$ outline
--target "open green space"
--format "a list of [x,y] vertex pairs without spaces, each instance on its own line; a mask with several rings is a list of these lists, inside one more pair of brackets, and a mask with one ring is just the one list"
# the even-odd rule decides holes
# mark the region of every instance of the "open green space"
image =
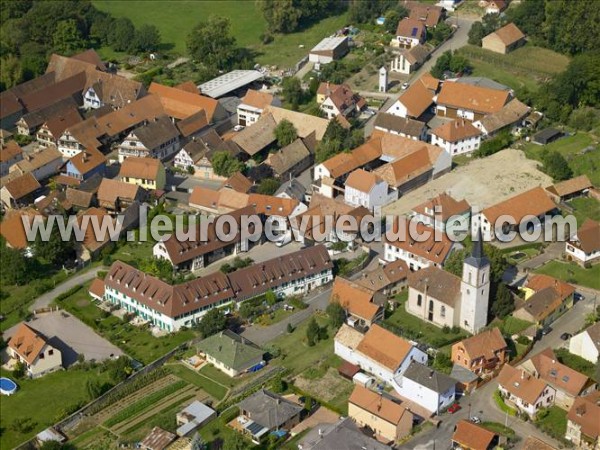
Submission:
[[155,243],[151,241],[145,242],[137,241],[135,242],[131,242],[119,243],[119,246],[111,256],[113,260],[119,260],[126,263],[130,263],[142,260],[152,259],[152,249]]
[[580,226],[588,218],[598,221],[600,221],[600,202],[594,198],[586,197],[581,197],[569,201],[569,205],[573,208],[573,213],[576,217],[578,226]]
[[207,364],[200,369],[199,372],[202,375],[209,378],[215,382],[224,386],[232,387],[238,384],[242,379],[242,377],[237,377],[233,378],[219,370],[211,364]]
[[[10,396],[3,396],[0,402],[0,415],[2,419],[2,432],[0,436],[0,448],[12,448],[22,442],[27,440],[47,427],[55,423],[89,401],[89,395],[86,388],[87,380],[93,380],[104,383],[109,381],[107,372],[102,374],[93,370],[88,371],[74,370],[53,372],[37,379],[29,379],[17,380],[18,388],[17,392]],[[19,430],[16,425],[17,421],[29,419],[29,426]],[[12,378],[11,373],[1,370],[0,375]]]
[[199,374],[188,368],[180,364],[173,364],[168,366],[170,372],[182,379],[194,385],[199,387],[216,399],[219,400],[223,399],[227,393],[228,388],[209,378],[208,376]]
[[398,305],[392,314],[384,320],[384,325],[392,331],[406,338],[415,340],[426,343],[437,348],[445,346],[469,336],[467,332],[461,329],[457,329],[441,328],[429,323],[423,321],[407,312],[405,306],[408,299],[408,293],[404,292],[397,296]]
[[567,161],[575,176],[586,174],[594,185],[600,185],[600,151],[593,151],[581,152],[586,148],[594,144],[594,139],[590,134],[580,131],[575,134],[559,139],[547,145],[542,146],[531,143],[525,144],[523,149],[528,158],[540,161],[544,152],[552,151],[556,151],[562,155]]
[[524,87],[531,91],[537,90],[539,84],[555,74],[563,71],[569,62],[569,58],[548,49],[527,45],[505,55],[492,52],[476,46],[468,45],[458,50],[468,58],[473,66],[473,75],[487,77],[517,90]]
[[120,348],[134,359],[146,364],[158,358],[174,348],[195,337],[196,333],[192,330],[185,330],[159,337],[154,337],[146,326],[138,327],[125,323],[120,319],[103,311],[95,305],[88,293],[89,282],[73,295],[57,302],[59,306],[70,312],[111,342]]
[[567,282],[584,286],[594,289],[600,289],[600,265],[594,265],[590,268],[586,269],[574,263],[569,263],[557,261],[550,261],[550,262],[535,270],[536,273],[540,273],[552,276]]
[[[173,1],[159,0],[151,2],[132,0],[125,1],[93,0],[94,5],[99,9],[110,13],[115,17],[128,17],[137,27],[146,24],[153,24],[159,29],[165,49],[183,55],[187,54],[186,43],[187,36],[194,26],[212,14],[229,18],[231,22],[231,31],[239,46],[248,48],[255,52],[257,63],[291,67],[308,53],[309,49],[341,27],[347,24],[347,14],[326,18],[295,33],[274,35],[274,41],[268,44],[262,44],[260,37],[266,29],[266,22],[254,1],[243,2],[222,0],[212,1]],[[110,49],[101,48],[101,54],[106,57],[115,56]]]
[[567,426],[567,411],[564,410],[554,405],[549,408],[539,411],[535,425],[545,433],[556,439],[563,440],[565,435]]
[[490,326],[498,326],[503,334],[509,336],[520,333],[532,325],[532,323],[527,321],[510,316],[508,316],[501,320],[495,319]]

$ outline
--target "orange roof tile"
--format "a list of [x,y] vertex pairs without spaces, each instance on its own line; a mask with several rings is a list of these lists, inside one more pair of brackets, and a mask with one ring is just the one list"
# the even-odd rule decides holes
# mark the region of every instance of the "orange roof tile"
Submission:
[[348,401],[360,408],[392,424],[397,425],[405,414],[409,412],[404,407],[379,393],[370,390],[360,385],[356,385]]
[[516,397],[521,399],[528,403],[535,404],[547,386],[547,383],[529,374],[524,370],[515,368],[506,363],[502,368],[498,376],[498,381],[499,385]]
[[413,346],[404,339],[386,330],[378,325],[374,324],[367,332],[357,348],[359,352],[389,369],[396,370],[408,355]]
[[463,119],[456,119],[439,126],[431,131],[432,134],[448,142],[456,142],[465,139],[478,136],[482,134],[480,130],[473,126],[470,122]]
[[467,420],[463,419],[457,423],[452,437],[452,441],[458,444],[462,447],[472,450],[487,450],[497,436],[496,434],[490,431]]
[[600,437],[600,392],[597,391],[584,397],[577,397],[574,402],[567,415],[568,420],[580,426],[582,434],[589,438],[596,440]]
[[507,46],[513,44],[526,36],[524,34],[514,23],[511,22],[497,30],[493,33]]
[[372,321],[380,310],[380,306],[373,303],[373,292],[361,287],[354,283],[341,277],[336,277],[334,281],[330,302],[337,302],[352,315],[359,317],[368,321]]
[[27,217],[32,224],[35,216],[44,217],[33,209],[9,210],[4,218],[0,223],[0,233],[5,239],[8,245],[13,248],[20,249],[25,249],[31,244],[27,239],[23,222],[23,217]]
[[537,187],[521,193],[502,202],[484,209],[482,213],[491,224],[495,224],[496,220],[502,215],[511,215],[518,224],[524,217],[529,215],[538,216],[542,215],[555,209],[556,206],[546,193],[542,187]]
[[420,116],[433,104],[433,100],[435,93],[430,87],[433,83],[431,83],[431,79],[436,80],[432,77],[430,78],[423,76],[426,79],[422,81],[418,80],[411,85],[399,98],[398,100],[407,110],[409,116],[416,118]]
[[5,184],[4,188],[8,191],[13,199],[18,200],[32,193],[41,187],[40,183],[36,180],[32,173],[28,172],[11,180]]
[[559,362],[554,352],[551,348],[547,348],[533,357],[529,360],[534,367],[538,377],[546,382],[556,389],[569,394],[575,397],[581,394],[583,390],[587,388],[591,380],[585,375]]
[[440,240],[436,240],[436,233],[434,229],[425,225],[421,222],[417,223],[415,230],[418,235],[423,235],[428,232],[428,239],[419,242],[412,238],[410,232],[410,221],[405,218],[398,218],[393,225],[393,232],[398,234],[399,238],[390,242],[386,238],[386,243],[409,252],[417,255],[436,264],[442,264],[451,251],[453,244],[445,232],[441,232]]
[[362,169],[357,169],[351,173],[348,177],[344,186],[353,188],[361,192],[369,193],[373,188],[377,184],[383,181],[381,177],[376,174],[372,172],[368,172]]
[[443,84],[440,92],[437,97],[436,103],[439,105],[468,110],[484,114],[494,113],[500,111],[505,104],[510,100],[510,92],[505,90],[498,90],[462,83],[446,81]]
[[47,343],[47,339],[42,334],[30,327],[24,323],[21,324],[14,334],[10,339],[8,343],[9,348],[18,353],[22,358],[26,360],[28,364],[33,364],[36,359]]
[[127,177],[141,179],[157,180],[159,172],[162,165],[161,161],[157,159],[144,157],[128,157],[123,162],[119,174],[119,178]]
[[89,293],[97,296],[98,297],[103,298],[104,296],[105,288],[104,284],[104,280],[99,278],[95,278],[90,285],[89,290],[88,288]]
[[241,100],[241,103],[255,108],[263,110],[272,103],[274,98],[272,94],[251,89],[249,89],[246,94]]
[[470,360],[472,360],[482,357],[488,360],[494,358],[496,352],[507,348],[507,344],[498,328],[496,327],[483,331],[478,334],[463,340],[453,345],[462,345]]
[[459,215],[471,210],[471,207],[465,199],[458,201],[446,193],[442,193],[437,196],[413,208],[413,212],[433,217],[434,214],[444,221],[455,215]]
[[166,86],[152,82],[148,90],[149,94],[157,94],[167,114],[178,119],[183,119],[204,109],[206,112],[209,122],[213,122],[213,117],[219,104],[218,101],[208,97],[188,92],[188,91]]

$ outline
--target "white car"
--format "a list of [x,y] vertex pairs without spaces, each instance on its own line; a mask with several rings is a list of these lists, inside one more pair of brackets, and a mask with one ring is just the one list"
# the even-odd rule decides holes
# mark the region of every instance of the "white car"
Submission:
[[281,247],[291,242],[292,238],[292,236],[291,232],[287,232],[276,241],[275,243],[277,247]]
[[234,126],[233,130],[236,132],[238,132],[244,129],[245,127],[242,125],[238,125]]
[[408,89],[409,85],[409,83],[408,82],[404,82],[402,85],[402,90],[404,90]]

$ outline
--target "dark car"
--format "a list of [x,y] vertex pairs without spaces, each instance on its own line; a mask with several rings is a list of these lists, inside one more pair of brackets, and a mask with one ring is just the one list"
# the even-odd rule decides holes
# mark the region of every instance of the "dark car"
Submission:
[[448,408],[448,412],[452,414],[455,413],[461,409],[461,406],[457,403],[455,403]]
[[565,333],[561,334],[560,338],[565,341],[571,338],[572,336],[572,334],[568,333]]
[[552,329],[551,327],[547,327],[542,330],[542,335],[546,335],[550,333],[551,331],[552,333]]

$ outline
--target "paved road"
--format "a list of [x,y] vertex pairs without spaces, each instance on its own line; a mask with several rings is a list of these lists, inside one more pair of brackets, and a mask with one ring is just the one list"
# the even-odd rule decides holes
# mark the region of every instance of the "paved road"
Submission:
[[258,345],[263,345],[268,342],[287,332],[287,326],[289,322],[295,327],[302,322],[311,316],[317,309],[324,310],[327,306],[331,293],[331,286],[313,293],[304,300],[309,306],[308,308],[294,313],[286,319],[269,326],[264,326],[254,325],[247,328],[242,332],[242,335]]
[[105,270],[107,269],[101,266],[83,272],[72,277],[60,284],[50,291],[38,297],[35,301],[29,308],[30,312],[38,309],[48,307],[53,300],[59,295],[64,293],[75,286],[83,284],[91,280],[96,277],[99,271]]

